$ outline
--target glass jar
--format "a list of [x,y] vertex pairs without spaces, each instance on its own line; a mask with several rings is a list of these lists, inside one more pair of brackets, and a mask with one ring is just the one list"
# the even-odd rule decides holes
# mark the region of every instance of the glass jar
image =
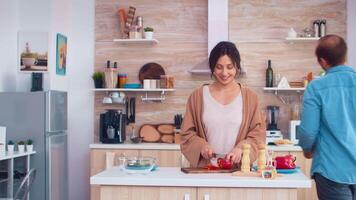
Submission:
[[127,83],[128,75],[126,74],[118,74],[119,80],[119,86],[120,88],[124,88],[125,84]]

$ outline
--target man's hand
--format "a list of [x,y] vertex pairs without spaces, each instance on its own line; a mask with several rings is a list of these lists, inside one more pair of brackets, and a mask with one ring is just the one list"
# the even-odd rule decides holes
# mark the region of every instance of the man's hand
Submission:
[[226,158],[230,160],[234,163],[240,163],[242,155],[242,151],[241,148],[240,148],[234,147],[236,148],[233,148],[229,154],[227,154]]
[[204,146],[203,147],[201,151],[201,155],[206,159],[211,159],[213,156],[213,151],[212,147],[208,144],[207,144]]
[[313,152],[311,151],[304,151],[303,154],[304,152],[304,157],[308,158],[306,159],[311,159],[313,156]]

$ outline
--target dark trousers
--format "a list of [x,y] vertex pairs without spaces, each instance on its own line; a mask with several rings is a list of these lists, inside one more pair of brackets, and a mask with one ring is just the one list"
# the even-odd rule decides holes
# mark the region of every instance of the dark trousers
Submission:
[[330,180],[317,173],[314,174],[314,179],[316,183],[317,192],[319,200],[356,200],[356,185],[338,183]]

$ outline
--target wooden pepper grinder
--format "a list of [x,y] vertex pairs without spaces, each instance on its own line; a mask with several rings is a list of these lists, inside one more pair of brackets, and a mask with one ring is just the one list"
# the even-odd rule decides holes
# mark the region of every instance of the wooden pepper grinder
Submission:
[[262,143],[261,142],[258,146],[258,157],[257,166],[258,172],[262,172],[266,167],[266,145]]
[[247,173],[250,172],[250,159],[249,155],[250,153],[250,148],[251,148],[250,144],[246,143],[244,143],[242,147],[243,147],[243,154],[241,164],[242,162],[241,166],[241,170],[243,173]]

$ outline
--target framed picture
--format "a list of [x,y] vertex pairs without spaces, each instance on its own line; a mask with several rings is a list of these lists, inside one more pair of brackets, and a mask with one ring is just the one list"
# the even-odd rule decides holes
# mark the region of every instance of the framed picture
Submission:
[[64,75],[66,74],[66,68],[67,50],[67,37],[63,35],[58,33],[57,35],[56,56],[56,74],[65,76]]
[[48,72],[48,33],[44,32],[18,32],[18,64],[20,72]]

